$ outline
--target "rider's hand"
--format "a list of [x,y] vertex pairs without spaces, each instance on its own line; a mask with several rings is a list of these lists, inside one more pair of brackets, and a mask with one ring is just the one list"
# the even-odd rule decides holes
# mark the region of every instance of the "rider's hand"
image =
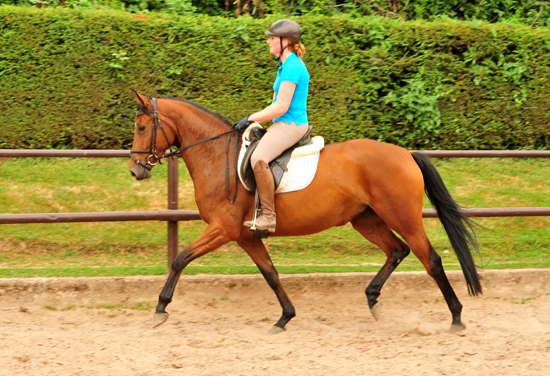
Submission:
[[249,125],[253,123],[251,120],[250,122],[247,115],[246,117],[239,121],[236,126],[237,131],[242,133],[243,132],[247,129]]

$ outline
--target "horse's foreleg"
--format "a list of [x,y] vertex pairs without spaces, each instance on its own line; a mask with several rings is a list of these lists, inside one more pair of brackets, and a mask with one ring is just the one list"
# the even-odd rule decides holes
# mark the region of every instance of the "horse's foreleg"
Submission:
[[368,240],[382,249],[387,257],[386,262],[368,286],[365,291],[370,309],[373,316],[377,321],[379,319],[382,311],[382,304],[377,300],[381,292],[383,286],[391,274],[401,262],[410,252],[409,247],[394,234],[384,221],[377,216],[371,209],[369,209],[351,221],[352,226]]
[[168,314],[165,310],[166,306],[171,302],[179,278],[184,268],[193,260],[227,243],[229,240],[222,235],[222,233],[210,227],[208,227],[193,243],[182,250],[177,256],[171,266],[168,278],[160,295],[153,321],[153,327],[157,327],[167,320]]
[[282,315],[270,332],[272,334],[285,329],[285,325],[295,316],[295,310],[282,286],[277,272],[270,258],[263,242],[259,239],[245,239],[237,241],[237,242],[247,253],[256,264],[269,285],[275,293],[283,311]]

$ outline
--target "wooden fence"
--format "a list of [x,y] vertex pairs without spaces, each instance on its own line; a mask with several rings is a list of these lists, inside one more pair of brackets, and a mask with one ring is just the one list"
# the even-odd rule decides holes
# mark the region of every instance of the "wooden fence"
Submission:
[[[168,199],[167,210],[155,211],[109,212],[77,213],[46,213],[24,214],[0,214],[0,224],[53,223],[78,222],[142,221],[148,221],[155,220],[168,222],[168,267],[172,263],[178,252],[178,221],[197,220],[201,219],[198,211],[178,210],[178,161],[176,157],[168,158]],[[26,150],[0,149],[0,158],[39,157],[76,157],[99,158],[130,158],[129,151],[119,150],[42,150],[32,149]],[[419,151],[433,158],[478,157],[519,158],[550,157],[550,150],[530,151],[489,151],[451,150],[449,151]],[[500,217],[523,216],[550,216],[550,207],[517,207],[515,208],[477,208],[463,209],[466,215],[472,217]],[[436,209],[423,209],[423,218],[433,218],[437,217]]]

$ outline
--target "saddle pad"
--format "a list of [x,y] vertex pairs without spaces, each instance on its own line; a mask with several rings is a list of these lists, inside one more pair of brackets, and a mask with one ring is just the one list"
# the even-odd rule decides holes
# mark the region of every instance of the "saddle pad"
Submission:
[[[319,159],[320,151],[324,146],[324,140],[320,135],[312,138],[312,144],[301,147],[294,150],[290,159],[287,165],[288,171],[284,173],[281,181],[275,193],[282,193],[300,190],[306,188],[311,182],[315,175]],[[249,131],[251,127],[262,127],[253,123],[243,134],[243,141],[238,160],[238,168],[239,178],[244,187],[249,191],[252,191],[245,183],[241,175],[241,165],[244,154],[249,144],[248,137]]]

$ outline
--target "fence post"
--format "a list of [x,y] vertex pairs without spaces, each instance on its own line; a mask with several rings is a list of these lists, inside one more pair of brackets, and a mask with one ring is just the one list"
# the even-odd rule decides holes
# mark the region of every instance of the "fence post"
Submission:
[[[177,155],[172,157],[168,158],[168,210],[178,210],[178,159]],[[178,253],[178,221],[168,221],[168,272],[169,272],[172,264]]]

